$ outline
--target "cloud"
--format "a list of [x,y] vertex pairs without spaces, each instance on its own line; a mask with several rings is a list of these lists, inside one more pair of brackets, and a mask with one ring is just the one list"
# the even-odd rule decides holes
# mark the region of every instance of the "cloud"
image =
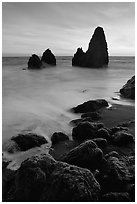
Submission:
[[107,3],[105,2],[101,3],[87,2],[86,3],[82,2],[78,3],[72,2],[67,3],[63,2],[62,3],[54,2],[42,2],[38,3],[34,2],[3,2],[3,9],[2,18],[3,38],[2,40],[3,44],[3,53],[15,53],[30,54],[35,51],[39,52],[43,52],[47,47],[51,48],[56,55],[63,55],[64,53],[69,55],[73,55],[77,47],[81,47],[85,50],[87,49],[89,41],[92,35],[95,28],[99,25],[103,27],[105,31],[108,44],[109,48],[109,52],[111,55],[119,53],[129,55],[134,55],[135,22],[135,18],[134,3],[116,3],[111,2]]

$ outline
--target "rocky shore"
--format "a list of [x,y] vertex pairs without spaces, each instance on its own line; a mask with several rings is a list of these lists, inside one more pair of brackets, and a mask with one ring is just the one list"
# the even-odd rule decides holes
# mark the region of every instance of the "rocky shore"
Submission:
[[[3,201],[10,202],[47,202],[100,202],[133,202],[135,199],[135,166],[134,143],[135,138],[134,107],[129,107],[117,105],[108,106],[108,102],[103,99],[98,100],[91,100],[72,108],[70,111],[72,111],[76,114],[78,114],[78,119],[70,121],[70,128],[72,128],[72,133],[71,137],[61,132],[57,132],[52,135],[50,143],[43,136],[32,133],[20,134],[11,138],[8,142],[6,151],[3,151],[3,160],[2,164],[3,176]],[[20,155],[21,154],[24,156],[17,168],[13,168],[17,161],[16,155]],[[32,156],[28,157],[24,155],[29,151],[33,152]],[[45,149],[40,148],[45,145],[49,146],[49,148]],[[15,154],[15,158],[11,156]],[[80,113],[82,118],[79,118]]]

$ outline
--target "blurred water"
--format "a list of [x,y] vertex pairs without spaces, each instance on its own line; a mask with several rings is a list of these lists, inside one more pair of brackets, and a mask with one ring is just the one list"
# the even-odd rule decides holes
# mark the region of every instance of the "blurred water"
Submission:
[[2,60],[3,66],[2,73],[3,75],[2,86],[3,94],[2,119],[3,139],[4,141],[14,135],[21,131],[32,130],[49,137],[54,131],[63,131],[67,133],[71,133],[71,129],[69,126],[69,121],[77,117],[76,115],[69,112],[68,110],[72,107],[90,99],[104,98],[111,103],[117,103],[129,105],[135,105],[133,100],[121,99],[117,101],[112,100],[111,97],[118,96],[118,91],[126,82],[130,78],[134,75],[135,70],[135,61],[134,57],[111,57],[108,68],[98,69],[93,69],[73,67],[71,65],[71,61],[72,57],[57,57],[57,67],[47,68],[40,70],[22,70],[23,68],[27,68],[28,57],[16,57],[9,58],[7,57]]

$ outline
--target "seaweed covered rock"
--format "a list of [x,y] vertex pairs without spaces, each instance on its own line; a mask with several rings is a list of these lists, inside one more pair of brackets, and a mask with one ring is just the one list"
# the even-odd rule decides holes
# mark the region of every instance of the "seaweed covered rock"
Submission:
[[39,57],[35,54],[34,54],[29,58],[28,65],[28,69],[40,69],[42,65],[42,64]]
[[118,193],[120,192],[113,192],[105,194],[104,194],[101,199],[102,202],[130,202],[130,198],[128,193],[126,192]]
[[133,135],[128,133],[129,132],[123,131],[119,131],[115,133],[112,138],[112,143],[116,145],[121,146],[129,145],[129,144],[134,142],[134,140]]
[[15,179],[8,193],[6,201],[17,202],[56,202],[87,201],[98,201],[100,194],[100,185],[96,180],[93,175],[89,170],[70,165],[62,162],[58,162],[53,159],[50,155],[46,154],[42,154],[40,155],[34,156],[30,158],[23,162],[21,166],[18,170],[16,174]]
[[101,67],[108,64],[109,60],[108,55],[108,51],[107,44],[103,28],[101,27],[97,27],[95,30],[91,40],[90,41],[88,49],[85,53],[83,52],[82,48],[78,48],[76,53],[75,53],[73,58],[72,61],[72,65],[75,66],[85,67],[96,68]]
[[121,95],[125,97],[126,98],[135,99],[135,76],[134,76],[129,80],[127,82],[120,90]]
[[105,99],[98,99],[96,100],[92,100],[85,102],[84,103],[72,108],[72,111],[74,111],[74,113],[81,113],[94,112],[102,108],[108,107],[109,104],[108,103]]
[[44,62],[50,65],[56,65],[56,59],[54,55],[51,51],[52,50],[49,49],[45,50],[45,51],[42,56],[41,61],[42,62]]
[[102,150],[97,147],[96,143],[95,143],[91,140],[89,140],[83,143],[71,150],[62,157],[61,160],[64,162],[74,165],[84,168],[86,168],[92,171],[94,171],[96,169],[100,168],[101,163],[103,159],[103,154]]
[[36,133],[29,133],[25,134],[21,133],[16,136],[13,136],[11,139],[11,141],[14,141],[18,146],[20,150],[21,151],[25,151],[32,148],[37,146],[41,146],[43,144],[48,143],[46,139],[43,136],[35,134]]
[[61,132],[55,132],[51,137],[52,145],[59,143],[61,141],[69,140],[69,137],[65,134]]

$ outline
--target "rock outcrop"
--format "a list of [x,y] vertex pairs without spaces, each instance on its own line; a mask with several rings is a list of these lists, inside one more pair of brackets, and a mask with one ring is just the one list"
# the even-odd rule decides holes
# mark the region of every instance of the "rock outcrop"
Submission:
[[30,132],[28,133],[20,133],[16,136],[11,137],[11,139],[7,140],[3,145],[3,150],[9,152],[9,153],[13,153],[21,151],[25,151],[35,147],[38,147],[44,144],[48,143],[48,142],[45,137],[44,137],[40,135],[35,134],[35,133]]
[[127,82],[120,90],[121,95],[125,97],[126,98],[135,99],[135,76],[134,76],[129,80]]
[[51,51],[52,50],[49,49],[45,50],[45,51],[42,56],[41,61],[42,62],[46,63],[50,65],[56,65],[56,59],[54,55]]
[[32,57],[29,58],[28,65],[28,69],[40,69],[42,65],[42,64],[39,57],[35,54],[33,54]]
[[94,112],[102,108],[108,107],[109,106],[108,102],[104,99],[97,99],[95,100],[90,100],[86,102],[84,102],[84,103],[72,108],[72,111],[75,113],[81,113]]
[[40,155],[34,156],[24,161],[19,169],[17,170],[14,181],[12,183],[6,197],[5,201],[18,202],[74,202],[98,201],[100,194],[100,186],[94,177],[94,176],[89,170],[70,165],[62,162],[55,161],[50,155],[46,154],[42,154]]
[[91,140],[89,140],[83,143],[71,150],[63,156],[61,160],[64,162],[68,163],[72,165],[75,165],[80,167],[90,169],[88,170],[93,171],[100,168],[102,160],[103,160],[103,154],[102,150],[97,147],[96,143],[95,143]]
[[82,48],[78,48],[76,53],[75,53],[73,58],[72,61],[72,65],[74,66],[87,67],[96,68],[101,67],[108,64],[109,61],[108,52],[107,44],[103,28],[101,27],[97,27],[95,30],[91,40],[90,41],[88,49],[85,53],[83,52]]

